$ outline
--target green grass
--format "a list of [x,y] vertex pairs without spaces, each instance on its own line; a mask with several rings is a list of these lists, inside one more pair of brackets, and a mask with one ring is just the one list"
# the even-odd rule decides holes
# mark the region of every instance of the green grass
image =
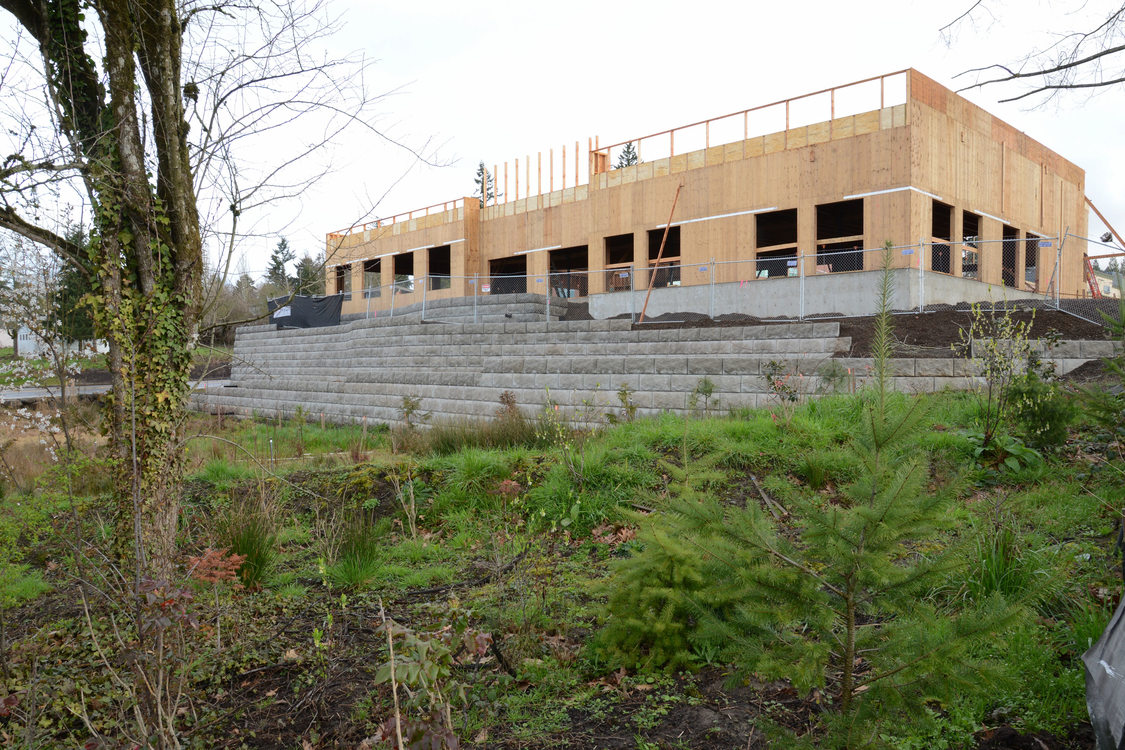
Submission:
[[41,570],[31,568],[27,565],[6,564],[0,567],[0,607],[16,605],[32,600],[49,591],[54,587],[45,580]]
[[[691,673],[667,678],[647,699],[636,685],[656,682],[630,673],[622,684],[586,645],[607,617],[597,589],[611,563],[639,548],[640,541],[608,544],[591,536],[645,523],[646,511],[664,512],[671,470],[708,481],[703,491],[729,503],[760,502],[748,474],[779,504],[796,508],[798,498],[825,505],[837,499],[831,490],[855,476],[857,466],[844,449],[864,415],[862,397],[839,395],[796,406],[787,422],[764,410],[743,410],[706,419],[660,416],[606,427],[568,446],[525,437],[507,442],[479,439],[470,425],[448,427],[419,454],[385,456],[386,432],[371,424],[366,443],[375,460],[354,466],[348,454],[362,436],[362,426],[319,426],[319,419],[268,421],[193,418],[192,430],[216,433],[264,457],[272,438],[276,457],[342,452],[345,467],[301,482],[312,494],[279,482],[269,485],[278,505],[248,545],[266,555],[259,592],[233,592],[222,601],[224,653],[197,652],[192,685],[227,685],[232,677],[265,665],[284,664],[298,701],[319,678],[311,644],[311,628],[325,629],[329,613],[338,627],[378,627],[380,600],[393,620],[418,630],[440,628],[451,598],[473,612],[473,624],[491,633],[517,674],[509,678],[489,659],[482,668],[457,671],[474,683],[463,742],[482,731],[538,746],[563,743],[576,716],[618,723],[619,734],[645,747],[667,708],[697,699],[705,684]],[[964,475],[949,532],[902,551],[922,557],[951,547],[966,564],[948,574],[948,586],[918,596],[938,609],[956,596],[979,598],[998,593],[1026,602],[1021,622],[984,648],[1014,676],[983,697],[942,706],[881,729],[887,742],[898,748],[960,748],[996,716],[1024,731],[1066,732],[1085,716],[1080,655],[1100,633],[1111,611],[1097,592],[1116,589],[1111,531],[1124,498],[1122,477],[1113,471],[1091,472],[1085,455],[1049,454],[1041,466],[988,478],[970,469],[971,447],[964,433],[974,419],[975,401],[962,394],[927,395],[929,428],[902,452],[932,455],[934,483]],[[10,606],[34,598],[65,579],[38,566],[53,558],[67,566],[67,507],[50,488],[42,486],[30,495],[5,498],[0,511],[0,598]],[[184,547],[228,546],[223,523],[206,521],[259,496],[258,469],[238,452],[202,439],[189,442],[195,487],[191,509],[203,521],[184,525]],[[20,655],[50,647],[52,670],[97,674],[82,623],[77,620],[26,637],[44,639],[12,651],[15,680],[28,682],[33,665]],[[433,490],[419,504],[419,539],[411,539],[398,504],[386,501],[386,475],[392,466]],[[328,633],[330,659],[377,665],[387,658],[381,633],[361,638],[354,629],[344,638]],[[356,720],[355,736],[371,736],[377,718],[389,715],[386,691],[372,691],[361,710],[343,707]],[[196,744],[218,744],[231,724],[201,700]],[[336,559],[322,564],[330,514],[350,519]],[[800,743],[784,729],[788,708],[780,704],[764,712],[781,747]],[[52,700],[41,710],[57,726],[70,726],[73,695]],[[421,598],[402,593],[481,579],[520,558],[485,585],[458,585]],[[210,595],[194,600],[201,623],[215,622]],[[93,681],[82,689],[112,707],[112,690]],[[806,746],[822,744],[829,730],[824,722],[803,739]],[[495,491],[508,478],[519,483],[521,491],[506,500]],[[991,532],[1000,516],[1008,536],[998,544]],[[1090,439],[1093,430],[1080,421],[1075,445]],[[44,730],[44,742],[62,745],[71,740]],[[711,658],[718,673],[732,671],[718,654]],[[111,724],[109,709],[97,708],[93,719]],[[257,709],[246,707],[238,720],[251,719]],[[812,713],[813,723],[833,714]]]

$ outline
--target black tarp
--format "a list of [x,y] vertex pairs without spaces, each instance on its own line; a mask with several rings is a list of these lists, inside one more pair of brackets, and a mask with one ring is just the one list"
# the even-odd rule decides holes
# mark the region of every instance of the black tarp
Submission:
[[1088,710],[1096,736],[1098,750],[1125,750],[1125,600],[1122,600],[1101,637],[1082,657],[1086,670],[1086,689]]
[[270,313],[269,322],[281,328],[303,328],[331,326],[340,324],[343,294],[322,297],[302,296],[284,297],[268,300],[268,308]]

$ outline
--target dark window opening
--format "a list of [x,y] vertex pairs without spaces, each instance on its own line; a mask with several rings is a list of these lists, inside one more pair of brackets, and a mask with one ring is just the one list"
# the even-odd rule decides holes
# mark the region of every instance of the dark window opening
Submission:
[[605,238],[606,291],[611,292],[628,290],[632,288],[632,267],[634,263],[634,234],[623,234]]
[[379,297],[381,293],[381,259],[364,260],[363,270],[364,276],[364,295],[366,298]]
[[932,225],[931,234],[933,239],[951,241],[953,229],[953,207],[937,201],[933,201],[932,206]]
[[797,208],[778,211],[756,215],[756,244],[758,248],[797,243]]
[[863,270],[864,264],[863,249],[863,199],[857,199],[820,205],[816,205],[817,273],[833,273],[857,271]]
[[950,242],[953,236],[953,207],[935,200],[932,204],[931,239],[933,243],[930,252],[930,269],[935,272],[950,274],[952,267]]
[[606,266],[621,265],[631,265],[634,261],[634,234],[623,234],[605,238]]
[[589,256],[588,246],[584,245],[549,251],[549,268],[550,290],[553,295],[564,298],[585,297],[588,293],[588,278]]
[[931,253],[930,266],[932,271],[947,274],[951,273],[951,248],[949,244],[943,243],[934,243],[931,247]]
[[351,264],[337,266],[335,274],[336,284],[336,294],[344,294],[344,300],[348,302],[351,298],[352,285],[351,272]]
[[1038,260],[1041,249],[1040,246],[1041,237],[1028,233],[1024,242],[1024,248],[1025,282],[1029,287],[1031,291],[1038,291]]
[[1016,287],[1017,261],[1019,238],[1019,229],[1005,225],[1003,229],[1002,256],[1002,280],[1005,287]]
[[824,240],[847,238],[862,238],[864,227],[863,200],[857,199],[820,205],[816,205],[816,237],[817,241]]
[[796,249],[760,252],[756,255],[756,278],[772,278],[794,276],[798,274]]
[[962,246],[961,250],[962,262],[961,276],[965,278],[979,278],[979,215],[964,211],[962,221]]
[[414,291],[414,262],[413,253],[405,253],[393,256],[394,290],[397,294],[411,293]]
[[[681,282],[681,253],[680,226],[672,226],[667,229],[667,236],[665,240],[665,229],[649,230],[648,235],[648,247],[649,265],[653,275],[650,285],[654,288],[674,286],[679,286]],[[661,253],[661,242],[665,243]],[[657,264],[658,255],[660,259]]]
[[864,256],[860,242],[854,240],[818,244],[816,273],[832,273],[860,271],[864,268]]
[[495,295],[505,294],[526,293],[527,289],[527,260],[526,255],[521,255],[489,260],[490,277],[488,287],[480,289],[480,293]]
[[451,250],[449,244],[428,249],[428,273],[431,290],[449,289],[451,285]]

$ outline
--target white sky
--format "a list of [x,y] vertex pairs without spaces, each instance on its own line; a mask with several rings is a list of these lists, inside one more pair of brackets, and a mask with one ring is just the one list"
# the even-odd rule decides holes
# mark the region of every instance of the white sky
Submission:
[[[993,0],[974,26],[960,26],[951,40],[943,39],[939,30],[972,4],[971,0],[935,3],[906,0],[808,0],[793,2],[631,2],[575,0],[566,4],[508,0],[486,2],[333,0],[330,7],[346,21],[336,44],[341,51],[358,50],[378,61],[370,70],[373,91],[395,91],[382,103],[377,128],[414,146],[440,144],[439,158],[450,166],[428,167],[358,129],[333,155],[336,173],[305,194],[297,210],[290,206],[265,220],[267,230],[286,235],[298,254],[322,252],[327,231],[472,194],[476,163],[498,164],[531,155],[567,144],[572,181],[573,143],[595,135],[608,144],[911,66],[952,89],[963,85],[953,76],[969,68],[996,62],[1015,62],[1030,48],[1047,46],[1058,32],[1094,27],[1116,3],[1103,0]],[[1125,149],[1125,85],[1089,97],[1078,93],[1032,109],[1033,102],[999,105],[996,100],[1023,91],[1010,85],[962,94],[1085,169],[1087,194],[1119,230],[1125,232]],[[244,248],[242,269],[259,276],[277,239],[265,237]],[[1102,234],[1102,224],[1091,214],[1090,237]]]

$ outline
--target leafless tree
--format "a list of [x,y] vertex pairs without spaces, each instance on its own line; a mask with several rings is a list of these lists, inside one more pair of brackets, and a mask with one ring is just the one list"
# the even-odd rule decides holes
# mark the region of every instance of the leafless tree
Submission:
[[[1039,98],[1044,102],[1066,91],[1092,92],[1125,83],[1125,5],[1110,5],[1084,28],[1058,31],[1048,45],[1031,49],[1019,59],[1006,63],[997,63],[968,70],[960,75],[971,81],[960,90],[1014,84],[1020,86],[1019,91],[999,100],[1005,102]],[[962,28],[1002,17],[1002,12],[987,0],[976,0],[940,31],[948,41]],[[1065,28],[1066,23],[1083,23],[1076,18],[1060,19],[1060,27]],[[1091,13],[1096,12],[1084,1],[1077,9]]]
[[[255,232],[255,213],[303,191],[331,167],[318,157],[346,128],[361,127],[380,137],[373,114],[379,99],[366,89],[364,59],[338,56],[330,39],[338,27],[320,0],[0,0],[0,113],[4,124],[0,143],[0,227],[47,247],[88,276],[98,334],[108,341],[112,391],[106,407],[116,472],[117,561],[127,561],[135,594],[174,575],[182,457],[182,420],[188,400],[191,359],[206,302],[203,283],[205,251],[226,268],[241,236]],[[65,238],[70,207],[93,232],[85,248]],[[164,723],[153,724],[163,747],[176,745]],[[140,690],[141,701],[162,700]]]

